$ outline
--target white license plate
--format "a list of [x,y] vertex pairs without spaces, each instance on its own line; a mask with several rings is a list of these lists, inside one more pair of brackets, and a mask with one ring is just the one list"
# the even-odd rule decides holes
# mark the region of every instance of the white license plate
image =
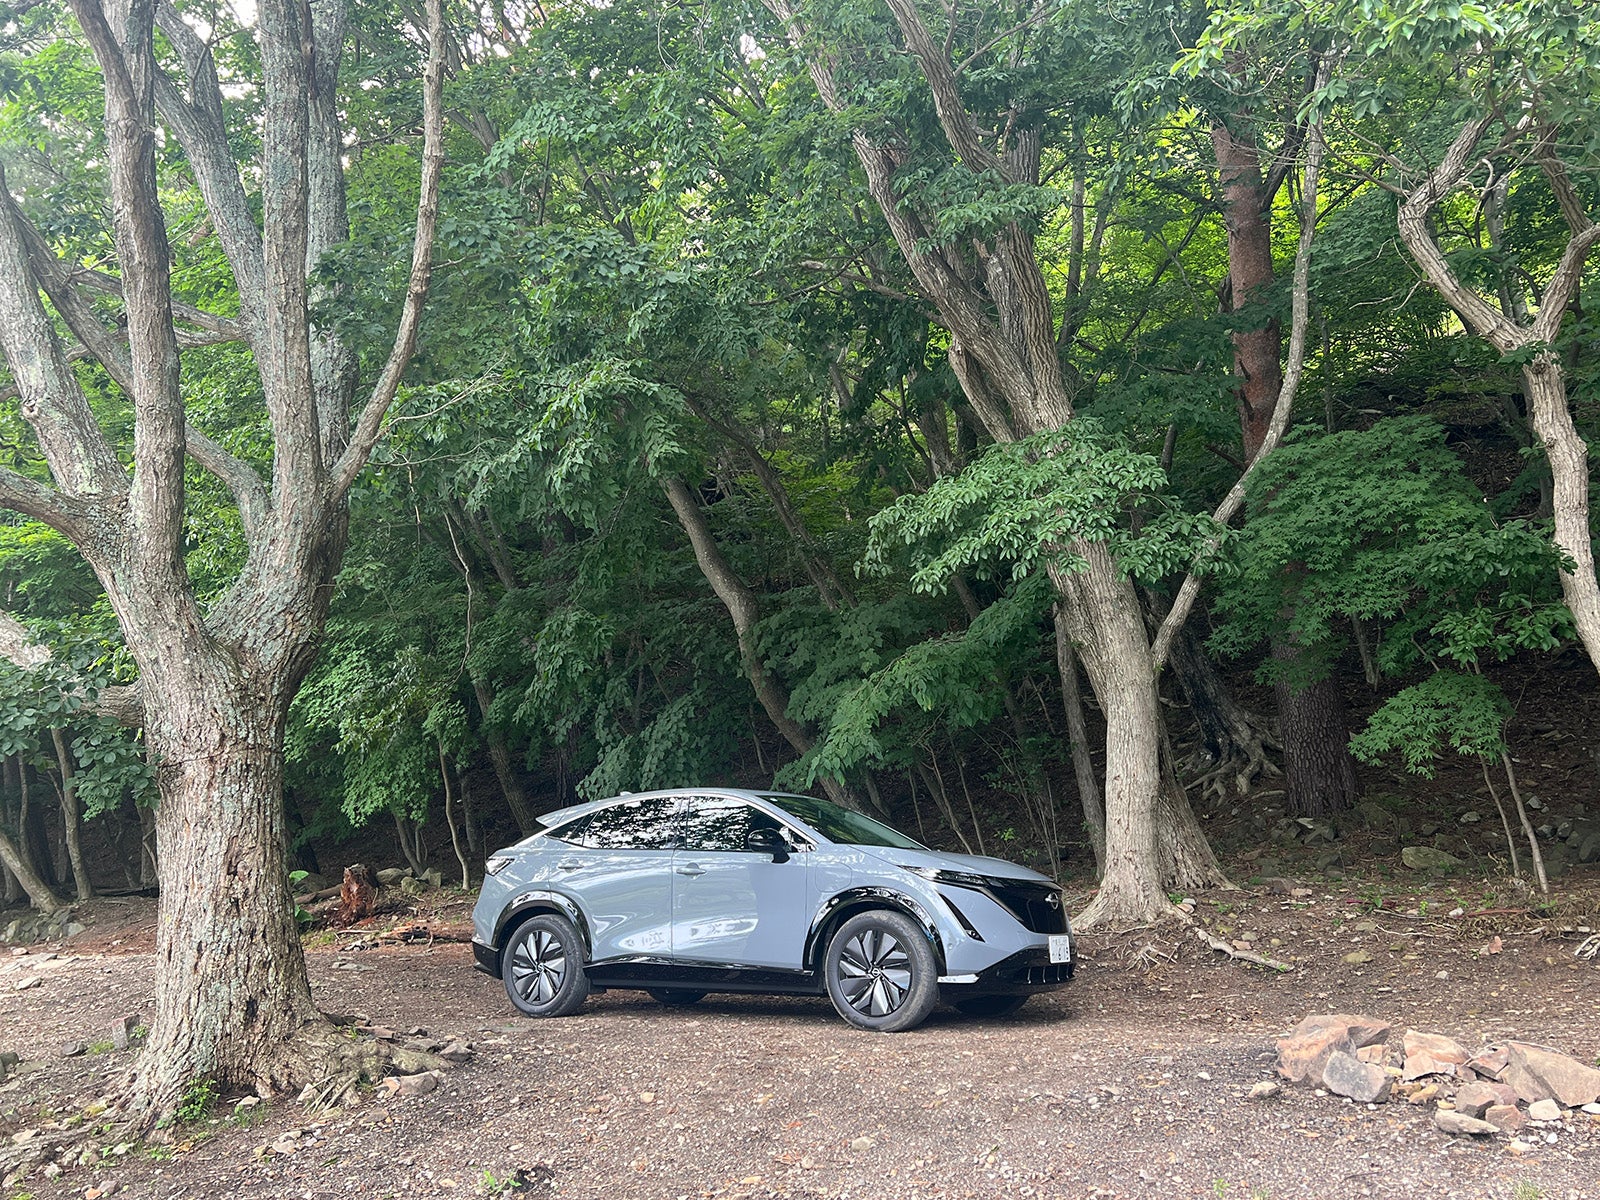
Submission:
[[1063,934],[1049,936],[1049,961],[1053,964],[1070,962],[1072,956],[1070,935]]

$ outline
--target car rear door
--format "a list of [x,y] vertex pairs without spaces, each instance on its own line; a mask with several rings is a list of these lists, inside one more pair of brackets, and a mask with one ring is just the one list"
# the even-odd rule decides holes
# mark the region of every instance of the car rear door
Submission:
[[807,889],[810,853],[798,850],[776,863],[771,852],[746,848],[752,829],[784,829],[779,819],[739,798],[710,795],[686,796],[680,847],[673,857],[672,952],[679,962],[773,968],[801,969],[809,915]]
[[591,962],[623,959],[666,958],[671,954],[671,923],[674,850],[678,842],[680,800],[679,796],[630,799],[594,812],[581,835],[582,847],[557,856],[552,880],[578,900],[589,920],[592,939]]

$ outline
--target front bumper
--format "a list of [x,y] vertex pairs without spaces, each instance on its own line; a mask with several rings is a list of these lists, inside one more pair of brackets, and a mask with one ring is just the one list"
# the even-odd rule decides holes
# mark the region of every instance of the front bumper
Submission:
[[1064,963],[1050,963],[1047,948],[1037,947],[1017,952],[982,970],[968,975],[941,976],[941,988],[946,998],[957,998],[985,994],[1029,994],[1054,990],[1063,986],[1072,978],[1075,968],[1075,956]]

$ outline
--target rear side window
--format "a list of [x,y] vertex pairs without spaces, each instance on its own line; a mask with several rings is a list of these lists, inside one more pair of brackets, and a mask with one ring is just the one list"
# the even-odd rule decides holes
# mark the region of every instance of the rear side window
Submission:
[[601,849],[673,849],[678,843],[677,798],[655,798],[627,801],[593,812],[581,843],[587,847]]
[[586,813],[572,820],[563,823],[546,831],[546,836],[574,845],[582,845],[584,834],[590,822],[592,815]]

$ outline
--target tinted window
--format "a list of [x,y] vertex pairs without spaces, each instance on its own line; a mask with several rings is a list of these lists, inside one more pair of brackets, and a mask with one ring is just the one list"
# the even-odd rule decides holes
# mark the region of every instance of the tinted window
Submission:
[[834,843],[905,849],[926,849],[919,842],[874,819],[823,800],[810,797],[782,795],[763,796],[810,826]]
[[677,843],[677,800],[673,798],[655,798],[642,800],[626,801],[595,812],[583,836],[582,844],[588,847],[606,849],[672,849]]
[[742,801],[730,798],[712,797],[698,797],[690,800],[683,831],[683,848],[696,851],[742,851],[747,849],[747,837],[752,829],[768,829],[781,830],[782,826],[777,818]]
[[585,814],[572,820],[563,823],[546,831],[546,836],[576,845],[583,845],[583,835],[591,819],[591,814]]

